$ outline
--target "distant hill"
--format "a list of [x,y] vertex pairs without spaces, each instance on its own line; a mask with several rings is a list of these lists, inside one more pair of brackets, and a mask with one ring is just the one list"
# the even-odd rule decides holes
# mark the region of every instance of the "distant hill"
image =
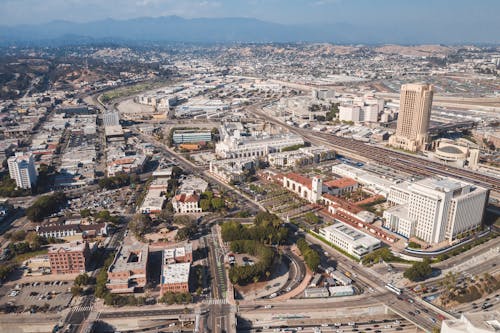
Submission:
[[[412,27],[400,27],[396,29],[387,26],[365,27],[339,23],[330,24],[286,25],[268,22],[251,18],[203,18],[187,19],[176,16],[152,17],[123,20],[109,19],[83,23],[77,23],[59,20],[47,23],[34,25],[0,26],[0,44],[35,42],[76,43],[88,43],[98,41],[111,41],[115,40],[132,42],[147,41],[190,42],[202,43],[231,42],[315,42],[360,43],[376,44],[381,43],[413,44],[420,43],[453,43],[457,41],[439,34],[437,30],[429,27],[416,33]],[[456,27],[454,32],[461,42],[474,41],[480,41],[469,35],[465,28]]]

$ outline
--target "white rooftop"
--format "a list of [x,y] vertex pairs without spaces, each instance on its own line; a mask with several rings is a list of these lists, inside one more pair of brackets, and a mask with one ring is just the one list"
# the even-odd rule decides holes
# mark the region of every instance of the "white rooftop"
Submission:
[[171,264],[163,267],[162,278],[162,284],[187,283],[189,279],[189,275],[191,263],[177,263],[175,264]]

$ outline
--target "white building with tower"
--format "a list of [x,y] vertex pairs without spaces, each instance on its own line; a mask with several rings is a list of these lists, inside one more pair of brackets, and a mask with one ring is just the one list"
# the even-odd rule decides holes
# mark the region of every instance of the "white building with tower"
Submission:
[[309,178],[296,173],[288,173],[283,176],[283,186],[287,189],[312,203],[316,203],[321,199],[323,191],[323,182],[321,178],[317,177]]

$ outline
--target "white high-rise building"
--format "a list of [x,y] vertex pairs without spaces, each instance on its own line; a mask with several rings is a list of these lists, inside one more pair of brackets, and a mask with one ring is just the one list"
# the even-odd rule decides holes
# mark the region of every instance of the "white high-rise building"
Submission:
[[10,177],[16,181],[17,187],[26,189],[31,188],[35,186],[37,181],[37,173],[34,162],[33,155],[30,153],[17,153],[8,159],[8,165]]
[[361,109],[359,106],[353,105],[343,105],[339,106],[339,120],[344,121],[360,122]]
[[488,190],[456,179],[441,177],[437,178],[428,178],[412,183],[401,183],[391,187],[388,202],[399,205],[384,211],[384,226],[408,238],[415,236],[429,243],[439,243],[445,240],[452,241],[460,234],[478,228],[481,224],[485,207],[488,197]]

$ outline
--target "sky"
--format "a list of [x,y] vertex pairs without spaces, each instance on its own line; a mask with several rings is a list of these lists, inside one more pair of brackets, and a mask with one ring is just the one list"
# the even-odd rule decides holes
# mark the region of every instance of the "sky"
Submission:
[[344,23],[367,26],[377,24],[385,26],[401,24],[426,24],[446,27],[464,23],[477,29],[499,28],[500,0],[0,0],[0,25],[36,24],[57,20],[64,20],[76,22],[93,21],[107,18],[124,19],[139,17],[178,15],[186,18],[209,17],[250,17],[283,24],[303,24]]

